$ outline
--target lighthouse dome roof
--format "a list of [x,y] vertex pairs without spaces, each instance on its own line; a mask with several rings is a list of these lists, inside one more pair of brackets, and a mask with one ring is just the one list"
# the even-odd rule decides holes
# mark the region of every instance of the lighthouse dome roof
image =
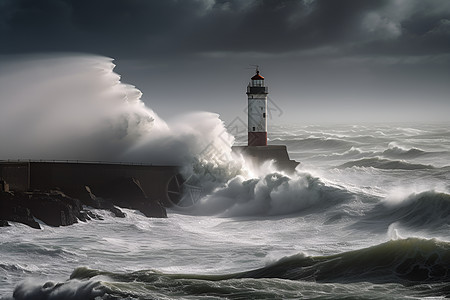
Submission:
[[259,74],[259,71],[257,71],[257,74],[252,77],[251,80],[264,80],[264,77]]

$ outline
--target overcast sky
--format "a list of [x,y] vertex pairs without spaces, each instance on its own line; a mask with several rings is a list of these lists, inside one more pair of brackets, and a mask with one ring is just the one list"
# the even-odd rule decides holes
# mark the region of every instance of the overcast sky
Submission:
[[117,72],[122,75],[122,81],[135,85],[144,93],[143,100],[164,118],[190,110],[205,110],[219,113],[224,121],[229,122],[236,116],[245,118],[246,97],[245,88],[254,71],[248,65],[258,64],[268,86],[274,112],[270,123],[298,122],[302,123],[380,121],[450,121],[450,0],[286,0],[282,1],[268,0],[239,1],[211,0],[0,0],[0,55],[7,57],[11,55],[56,52],[72,52],[91,53],[114,58]]

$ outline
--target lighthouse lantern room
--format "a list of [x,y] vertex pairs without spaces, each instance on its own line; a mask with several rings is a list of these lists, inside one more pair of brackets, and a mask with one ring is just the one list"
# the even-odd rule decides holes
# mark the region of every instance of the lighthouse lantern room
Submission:
[[259,74],[259,70],[257,66],[256,71],[256,75],[253,76],[247,88],[248,102],[248,146],[267,146],[267,100],[268,88],[264,86],[264,77]]

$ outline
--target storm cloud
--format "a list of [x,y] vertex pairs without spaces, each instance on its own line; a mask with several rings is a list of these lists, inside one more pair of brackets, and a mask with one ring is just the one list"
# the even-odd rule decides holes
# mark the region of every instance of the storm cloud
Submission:
[[328,120],[349,121],[448,120],[445,111],[449,111],[450,83],[450,1],[444,0],[330,0],[185,0],[2,0],[0,4],[0,56],[8,57],[21,54],[72,52],[91,53],[114,58],[119,72],[125,81],[135,85],[144,92],[143,100],[165,118],[189,110],[206,110],[219,113],[229,122],[237,116],[245,118],[245,85],[253,71],[246,70],[250,64],[260,64],[270,87],[270,96],[284,112],[282,121],[295,121]]
[[168,54],[186,55],[219,52],[249,52],[280,53],[300,51],[319,48],[331,48],[336,51],[355,54],[372,53],[415,55],[450,53],[450,2],[437,0],[421,1],[414,0],[404,1],[343,0],[339,1],[315,0],[284,0],[280,1],[264,0],[243,1],[207,0],[178,1],[174,0],[156,1],[130,0],[3,0],[0,5],[0,53],[17,53],[41,51],[76,51],[100,53],[112,56],[122,56],[137,57],[151,54],[161,56]]

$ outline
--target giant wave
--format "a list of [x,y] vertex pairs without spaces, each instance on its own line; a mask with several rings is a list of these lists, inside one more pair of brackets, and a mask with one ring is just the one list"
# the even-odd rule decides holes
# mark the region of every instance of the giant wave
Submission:
[[151,270],[145,270],[129,273],[116,273],[80,267],[74,270],[68,281],[59,283],[49,282],[42,285],[26,282],[19,284],[14,291],[14,299],[18,300],[27,299],[32,296],[36,299],[93,299],[98,296],[104,299],[117,299],[128,298],[150,299],[160,297],[196,297],[221,295],[220,283],[225,282],[233,288],[228,290],[228,297],[235,299],[247,294],[255,296],[246,286],[246,279],[260,279],[268,278],[272,279],[308,281],[326,283],[351,283],[360,282],[383,283],[394,283],[404,285],[438,284],[439,288],[434,292],[435,296],[448,295],[450,276],[450,243],[432,239],[409,238],[400,240],[393,240],[371,247],[328,256],[308,256],[300,254],[283,258],[272,264],[262,268],[240,273],[217,275],[175,274],[167,274]]

